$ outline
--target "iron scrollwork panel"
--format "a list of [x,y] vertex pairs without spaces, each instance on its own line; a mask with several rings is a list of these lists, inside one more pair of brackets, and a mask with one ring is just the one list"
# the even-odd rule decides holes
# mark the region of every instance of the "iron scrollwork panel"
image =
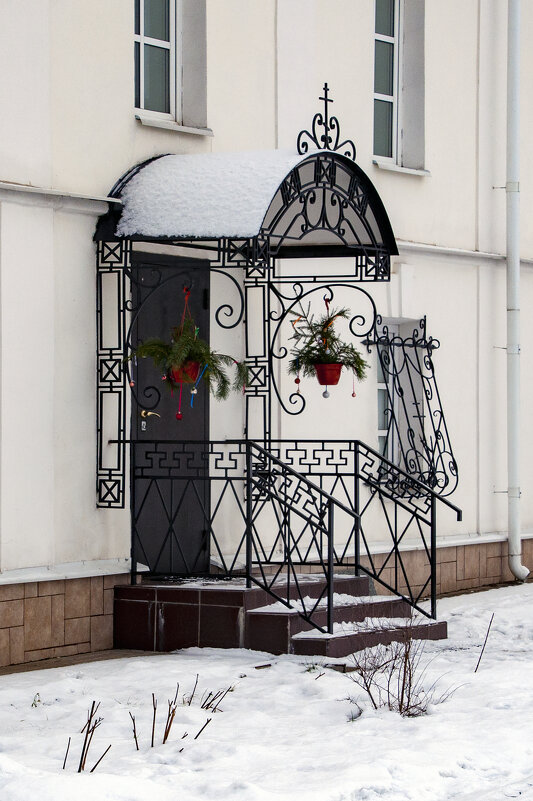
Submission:
[[309,304],[313,299],[326,300],[333,305],[336,293],[343,292],[342,303],[346,303],[346,291],[356,292],[357,303],[355,312],[349,321],[349,331],[355,338],[362,339],[368,336],[375,326],[376,310],[374,299],[361,287],[350,283],[332,282],[308,285],[303,282],[270,282],[269,332],[271,387],[271,403],[275,396],[282,410],[291,415],[301,414],[305,410],[306,402],[299,385],[298,390],[290,393],[289,397],[285,398],[276,376],[274,364],[282,362],[290,357],[290,351],[284,343],[289,339],[291,325],[300,311],[304,311],[304,304]]
[[[436,379],[432,353],[440,346],[439,340],[426,336],[426,322],[424,318],[409,336],[402,336],[394,331],[378,317],[372,336],[367,342],[368,346],[375,345],[387,393],[387,408],[383,411],[387,419],[387,432],[384,443],[385,453],[407,472],[442,496],[450,495],[456,489],[458,481],[458,468],[453,452]],[[390,480],[390,476],[383,476],[384,481]]]

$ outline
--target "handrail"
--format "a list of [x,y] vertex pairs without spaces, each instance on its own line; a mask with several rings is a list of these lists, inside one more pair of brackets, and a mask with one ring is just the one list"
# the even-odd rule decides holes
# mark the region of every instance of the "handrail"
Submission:
[[[457,521],[462,521],[462,510],[447,499],[441,496],[426,484],[395,464],[369,445],[360,440],[342,439],[333,439],[328,438],[327,443],[337,444],[346,443],[361,447],[370,452],[384,462],[398,474],[402,475],[412,484],[420,487],[421,491],[434,497],[442,503],[454,510],[457,514]],[[317,442],[317,439],[309,439],[297,438],[298,442],[303,444]],[[290,442],[290,438],[286,439],[271,440],[272,445],[277,443]]]
[[[422,492],[433,497],[456,512],[458,521],[462,521],[462,510],[447,499],[436,492],[429,486],[395,464],[366,443],[360,440],[340,439],[328,439],[327,443],[338,444],[345,443],[364,448],[390,467],[397,474],[401,475],[413,485],[419,487]],[[291,468],[269,451],[265,449],[253,440],[247,439],[228,439],[220,440],[152,439],[109,439],[107,444],[118,444],[122,443],[131,444],[174,444],[178,443],[183,445],[194,444],[242,444],[250,443],[252,446],[266,454],[295,475],[303,475]],[[318,491],[334,500],[337,504],[341,502],[326,493],[318,486],[310,482]],[[304,439],[298,438],[298,442],[302,444],[316,442],[316,439]],[[271,440],[271,444],[290,442],[291,438],[282,440]],[[344,511],[351,511],[347,507],[343,507]]]
[[391,467],[395,472],[403,475],[410,482],[420,487],[423,492],[430,495],[456,512],[458,521],[462,521],[462,510],[458,507],[450,502],[447,498],[441,496],[425,483],[420,481],[404,470],[396,465],[370,446],[360,440],[353,440],[355,444],[362,447],[377,457]]
[[267,458],[274,461],[286,471],[290,473],[297,478],[312,487],[314,491],[323,496],[326,500],[330,501],[340,508],[348,514],[356,518],[360,517],[356,512],[343,504],[339,500],[310,480],[306,476],[287,465],[280,459],[253,441],[251,440],[245,440],[246,443],[267,456]]

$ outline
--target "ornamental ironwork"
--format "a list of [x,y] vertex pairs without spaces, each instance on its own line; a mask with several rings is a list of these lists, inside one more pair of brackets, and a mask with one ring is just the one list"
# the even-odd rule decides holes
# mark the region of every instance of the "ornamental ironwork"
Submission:
[[397,253],[396,243],[386,212],[377,192],[365,174],[353,163],[334,153],[321,153],[310,155],[291,170],[276,192],[265,215],[260,234],[261,242],[267,242],[270,257],[319,256],[353,256],[361,267],[358,280],[387,281],[390,277],[390,256]]
[[340,142],[340,126],[337,118],[330,115],[328,106],[334,101],[329,95],[329,88],[326,82],[323,88],[324,96],[319,98],[324,104],[324,111],[315,114],[312,121],[311,130],[302,130],[297,136],[297,149],[299,154],[306,154],[312,146],[322,149],[340,152],[354,161],[356,157],[356,149],[353,141],[346,139]]
[[[386,389],[387,403],[382,412],[387,421],[386,430],[381,443],[384,455],[414,478],[430,487],[441,496],[450,495],[456,489],[458,481],[458,468],[453,452],[434,370],[433,352],[440,347],[440,342],[431,336],[427,338],[425,317],[407,334],[403,326],[399,329],[388,324],[378,315],[372,335],[367,342],[368,349],[376,347],[382,383]],[[386,469],[381,477],[384,482],[396,481],[394,473]],[[407,493],[411,490],[406,484],[402,490]]]
[[[201,563],[215,563],[224,577],[246,576],[249,585],[253,582],[287,605],[288,597],[300,599],[300,614],[315,628],[332,630],[332,600],[334,568],[346,568],[357,575],[366,574],[386,590],[402,597],[423,615],[436,616],[436,512],[438,500],[461,516],[457,507],[358,440],[286,440],[273,440],[268,451],[250,440],[199,441],[132,441],[132,473],[134,485],[132,557],[134,574],[139,563],[145,565],[153,577],[169,576],[173,558],[181,561],[183,576],[202,572]],[[299,584],[308,576],[295,568],[308,564],[325,582],[319,598],[307,599]],[[202,537],[193,543],[180,517],[180,509],[193,506],[201,520]],[[421,556],[415,567],[403,558],[402,547],[405,542],[419,549]],[[143,515],[162,521],[154,537],[147,537],[143,525]],[[379,557],[373,553],[371,532],[377,528],[383,533]],[[396,474],[396,481],[387,483],[380,479],[386,469]],[[226,520],[232,520],[232,541],[227,541]],[[420,602],[430,596],[430,610]],[[404,493],[407,483],[412,491]]]

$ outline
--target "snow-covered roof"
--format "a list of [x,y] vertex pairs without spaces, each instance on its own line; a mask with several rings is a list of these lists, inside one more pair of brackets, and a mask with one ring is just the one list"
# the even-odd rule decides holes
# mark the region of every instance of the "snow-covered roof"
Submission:
[[307,157],[291,151],[274,150],[262,152],[216,153],[192,155],[167,155],[146,164],[126,183],[120,195],[123,204],[121,216],[116,232],[120,236],[221,238],[226,237],[248,238],[256,236],[276,190],[293,168]]

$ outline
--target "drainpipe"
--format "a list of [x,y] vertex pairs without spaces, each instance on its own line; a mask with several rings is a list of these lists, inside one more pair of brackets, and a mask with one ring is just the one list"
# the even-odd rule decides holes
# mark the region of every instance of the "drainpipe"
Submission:
[[519,182],[519,93],[520,25],[520,0],[508,0],[507,102],[507,164],[506,193],[507,285],[507,444],[508,466],[508,561],[510,570],[516,578],[523,581],[529,574],[529,570],[521,563],[520,459],[520,232],[519,221],[520,205]]

